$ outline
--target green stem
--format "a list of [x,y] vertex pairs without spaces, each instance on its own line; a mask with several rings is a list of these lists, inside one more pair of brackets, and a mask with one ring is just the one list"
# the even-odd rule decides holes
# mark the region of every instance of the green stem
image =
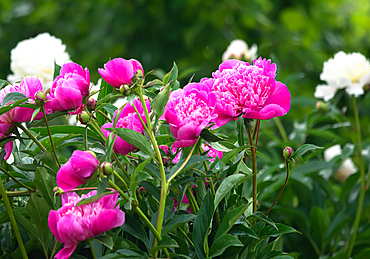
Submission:
[[51,254],[50,258],[48,259],[52,259],[54,256],[55,251],[57,244],[57,240],[55,240]]
[[91,117],[90,124],[97,134],[98,134],[101,139],[101,140],[105,142],[106,140],[106,138],[102,132],[100,127],[99,126],[93,118],[92,119]]
[[8,199],[7,194],[4,187],[2,180],[0,178],[0,191],[3,198],[3,201],[9,216],[11,224],[12,224],[18,243],[22,256],[24,259],[28,259],[27,253],[24,246],[23,241],[20,234],[15,218],[13,213],[12,208]]
[[269,212],[277,202],[281,195],[288,181],[289,177],[289,161],[287,160],[285,161],[287,170],[287,174],[284,184],[281,189],[278,195],[273,203],[270,207],[264,214],[267,215]]
[[348,252],[347,257],[350,258],[352,253],[357,234],[362,212],[364,198],[366,189],[365,180],[365,171],[362,154],[362,142],[361,131],[359,115],[356,100],[357,99],[353,96],[352,98],[356,124],[357,134],[358,147],[359,151],[358,153],[359,159],[359,164],[360,174],[361,186],[357,211],[355,220],[353,226],[353,232],[352,237],[349,243]]
[[91,239],[88,239],[89,244],[93,259],[97,259],[94,249],[92,243]]
[[[213,196],[214,198],[216,194],[215,192],[214,183],[213,185],[213,180],[214,179],[210,178],[209,185]],[[219,214],[218,209],[217,207],[215,213],[216,223],[219,228],[220,224],[220,216]],[[203,164],[206,171],[206,173],[207,173],[209,169],[206,161],[204,161]]]
[[[25,191],[7,191],[6,193],[8,197],[15,197],[24,196],[28,196],[33,193],[37,191],[35,190],[29,190]],[[0,200],[2,198],[1,194],[0,196]]]
[[114,176],[115,176],[121,181],[125,188],[129,196],[131,196],[131,193],[130,195],[128,187],[124,179],[115,171],[113,172]]
[[42,106],[42,110],[44,115],[46,125],[49,137],[51,146],[57,163],[57,164],[60,169],[60,165],[61,166],[57,156],[56,152],[52,138],[49,125],[47,118],[46,111],[45,112],[45,108],[46,107]]
[[9,173],[8,173],[6,169],[0,166],[0,170],[15,182],[25,188],[28,189],[28,190],[33,192],[34,190],[34,189],[28,186],[21,182]]
[[130,176],[122,164],[119,160],[118,156],[116,156],[118,155],[114,153],[112,154],[113,158],[118,166],[124,173],[129,180],[130,178]]
[[112,121],[105,113],[100,110],[97,112],[104,117],[104,118],[110,122],[112,122]]
[[35,137],[36,136],[33,136],[31,132],[20,123],[17,123],[17,127],[21,128],[26,134],[29,138],[33,140],[34,144],[35,142],[37,146],[44,152],[48,151],[47,150]]
[[109,180],[109,185],[116,190],[117,190],[124,200],[127,202],[129,201],[129,197],[116,185],[113,181]]
[[186,191],[186,194],[189,201],[189,205],[191,205],[191,209],[193,213],[193,214],[197,214],[198,210],[199,212],[199,207],[195,198],[190,188],[189,187]]
[[178,227],[178,228],[180,231],[185,237],[189,243],[190,245],[194,247],[194,243],[192,241],[181,227]]
[[[257,172],[256,155],[256,151],[255,147],[250,147],[251,153],[252,162],[252,166],[253,180],[252,179],[253,185],[252,189],[253,207],[253,213],[257,211]],[[249,141],[249,145],[253,145],[253,140],[249,128],[247,128],[247,130]]]
[[279,117],[274,117],[274,120],[279,131],[282,138],[284,142],[288,142],[289,140],[287,134]]

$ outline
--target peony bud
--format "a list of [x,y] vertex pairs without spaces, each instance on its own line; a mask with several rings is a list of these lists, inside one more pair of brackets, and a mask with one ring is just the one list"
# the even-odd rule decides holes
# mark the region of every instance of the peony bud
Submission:
[[45,93],[41,91],[37,91],[34,96],[35,103],[39,106],[41,106],[45,103],[46,99],[46,97]]
[[286,160],[290,160],[290,159],[292,156],[294,152],[292,148],[290,147],[286,147],[283,151],[283,156],[285,159]]
[[58,186],[57,186],[53,188],[53,192],[55,196],[60,196],[65,192]]
[[101,162],[100,168],[102,173],[107,176],[111,174],[114,170],[113,171],[113,167],[112,163],[108,162],[103,162],[102,164]]
[[81,124],[87,124],[90,120],[90,114],[88,112],[84,111],[82,111],[78,116],[78,118]]
[[120,93],[121,93],[126,96],[129,96],[131,93],[130,88],[129,86],[125,84],[126,85],[122,85],[119,89]]
[[322,101],[318,101],[316,104],[316,109],[321,112],[323,112],[323,113],[327,111],[328,107],[327,103],[326,103]]
[[91,98],[87,101],[86,106],[89,111],[93,111],[95,110],[97,105],[97,101],[95,99]]

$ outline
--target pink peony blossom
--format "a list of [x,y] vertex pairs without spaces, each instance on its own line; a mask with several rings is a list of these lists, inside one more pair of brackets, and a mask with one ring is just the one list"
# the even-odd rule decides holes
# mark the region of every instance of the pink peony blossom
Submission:
[[[204,152],[207,152],[207,156],[211,158],[210,161],[213,162],[218,155],[219,160],[220,159],[221,159],[223,155],[223,153],[222,151],[218,151],[212,147],[208,144],[203,142],[201,146]],[[181,155],[182,151],[178,152],[175,158],[174,157],[172,161],[175,165],[176,164],[179,162]],[[178,149],[172,149],[172,153],[175,154],[177,150]]]
[[74,206],[81,200],[96,195],[97,191],[92,191],[87,194],[80,197],[75,192],[64,193],[62,196],[62,207],[56,211],[51,210],[49,214],[48,223],[50,229],[52,233],[60,243],[65,243],[63,248],[56,254],[55,258],[61,259],[65,259],[69,258],[77,247],[78,243],[85,240],[101,234],[113,228],[121,226],[125,220],[125,213],[119,209],[119,206],[115,207],[118,197],[118,192],[115,192],[110,195],[105,196],[98,200],[90,204],[83,205],[76,207]]
[[[130,103],[127,103],[122,110],[122,111],[116,125],[117,128],[124,128],[131,129],[140,133],[143,134],[144,128],[138,116],[133,107]],[[117,136],[112,150],[116,153],[124,155],[128,154],[130,152],[135,151],[136,147],[128,143],[121,138]],[[139,113],[143,121],[146,122],[146,120],[143,107],[142,107],[141,103],[137,98],[133,102]],[[113,128],[113,123],[105,123],[101,128],[106,138],[112,133],[105,128]],[[147,98],[146,105],[149,113],[150,111],[150,102]],[[113,122],[117,115],[118,109],[113,116]]]
[[104,65],[104,69],[99,68],[98,71],[103,78],[107,83],[111,85],[115,88],[119,88],[122,85],[126,84],[131,85],[132,83],[132,79],[137,71],[141,70],[144,75],[144,71],[140,62],[134,59],[127,60],[120,58],[116,58],[109,61]]
[[[7,160],[10,156],[12,152],[13,148],[13,141],[9,141],[11,142],[6,143],[4,146],[5,151],[4,160]],[[0,133],[0,139],[5,136],[4,134]]]
[[271,64],[271,60],[259,58],[251,65],[245,62],[233,59],[225,61],[219,66],[219,70],[213,73],[213,79],[203,79],[202,82],[205,81],[212,85],[212,89],[215,93],[217,97],[217,107],[216,112],[218,116],[215,120],[217,126],[221,126],[243,114],[243,118],[257,119],[261,119],[265,120],[284,115],[289,111],[291,98],[290,92],[284,84],[275,80],[276,72],[276,64]]
[[77,187],[85,183],[91,179],[98,168],[100,162],[96,158],[91,151],[83,151],[75,150],[70,158],[59,170],[57,174],[57,184],[62,190],[67,191]]
[[47,99],[54,101],[48,105],[48,109],[55,111],[62,111],[74,109],[79,108],[82,104],[83,98],[87,96],[89,91],[90,81],[90,77],[89,70],[86,68],[84,69],[79,65],[75,63],[68,63],[63,65],[60,72],[59,76],[54,79],[53,85],[50,91],[50,97]]
[[179,89],[171,93],[163,115],[162,115],[161,119],[165,119],[169,124],[171,133],[173,134],[177,141],[174,142],[173,147],[174,148],[188,147],[194,144],[199,139],[197,138],[201,132],[211,121],[217,117],[215,113],[216,97],[209,85],[202,83],[190,83],[182,89]]

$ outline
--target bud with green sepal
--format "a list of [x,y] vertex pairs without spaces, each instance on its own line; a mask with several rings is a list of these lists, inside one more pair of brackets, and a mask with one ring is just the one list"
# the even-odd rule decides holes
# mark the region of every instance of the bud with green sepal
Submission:
[[45,102],[47,99],[45,93],[41,91],[39,91],[35,93],[34,98],[35,103],[39,106],[42,106]]
[[82,111],[78,116],[78,118],[81,124],[87,124],[90,120],[91,117],[89,113],[85,111]]
[[100,169],[102,173],[102,174],[107,176],[111,174],[114,171],[112,163],[108,162],[103,162],[102,164],[101,162]]
[[97,101],[95,99],[91,98],[89,98],[88,102],[87,100],[86,106],[89,111],[93,111],[95,110],[97,105]]
[[283,156],[285,159],[285,160],[289,161],[294,153],[294,151],[291,147],[288,147],[284,148],[283,152]]

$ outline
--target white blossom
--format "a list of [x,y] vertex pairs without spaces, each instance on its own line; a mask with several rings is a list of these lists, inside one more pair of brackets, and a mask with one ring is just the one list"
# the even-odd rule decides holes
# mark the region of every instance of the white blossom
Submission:
[[257,45],[253,44],[251,48],[248,48],[248,46],[246,42],[242,40],[238,39],[232,41],[223,54],[222,59],[224,61],[228,59],[235,58],[241,60],[243,59],[248,61],[252,61],[257,58]]
[[11,63],[10,67],[13,74],[7,76],[8,81],[12,83],[21,80],[26,76],[37,76],[40,80],[44,89],[50,88],[52,86],[54,70],[54,61],[60,66],[66,63],[71,62],[69,54],[66,51],[66,47],[61,40],[47,33],[42,33],[33,38],[27,39],[19,42],[15,48],[11,50]]
[[[334,178],[340,182],[344,183],[348,177],[356,172],[357,170],[351,158],[347,158],[342,162],[340,166],[334,174]],[[338,144],[328,148],[324,151],[324,161],[329,162],[335,157],[342,154],[341,146]]]
[[354,95],[356,98],[364,93],[363,87],[370,82],[370,63],[361,53],[351,53],[347,54],[341,51],[334,55],[334,58],[330,58],[328,61],[324,62],[323,71],[320,75],[320,79],[326,82],[326,84],[317,85],[314,95],[317,98],[322,98],[327,101],[333,98],[338,89],[344,89],[350,95]]

